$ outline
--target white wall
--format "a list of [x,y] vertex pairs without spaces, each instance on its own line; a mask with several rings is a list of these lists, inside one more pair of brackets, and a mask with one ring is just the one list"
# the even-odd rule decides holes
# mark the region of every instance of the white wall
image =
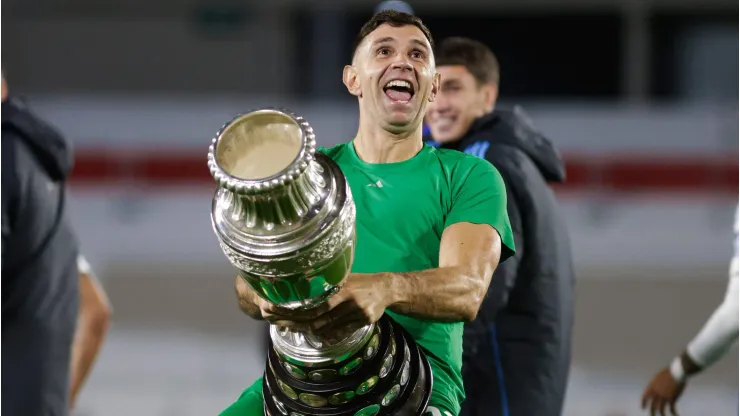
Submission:
[[[126,97],[64,96],[30,96],[33,108],[46,117],[79,146],[147,147],[168,146],[206,149],[217,130],[237,114],[265,107],[283,107],[305,117],[314,128],[320,145],[330,145],[349,140],[355,134],[357,126],[357,107],[351,99],[344,102],[300,102],[272,97],[206,96],[132,96]],[[715,155],[738,150],[738,109],[716,106],[660,107],[639,108],[593,103],[530,103],[523,106],[537,126],[549,136],[562,151],[590,154],[668,154]]]
[[[731,256],[733,214],[738,201],[725,198],[691,200],[674,197],[654,198],[622,196],[613,200],[607,195],[573,195],[562,199],[562,209],[570,229],[575,260],[579,268],[590,270],[589,276],[598,276],[598,269],[611,270],[616,266],[626,270],[638,268],[668,269],[725,265]],[[91,190],[73,189],[70,211],[81,236],[85,251],[91,259],[101,265],[108,261],[180,262],[185,261],[220,262],[223,257],[210,226],[211,192],[204,189],[147,191],[108,189],[104,193]]]

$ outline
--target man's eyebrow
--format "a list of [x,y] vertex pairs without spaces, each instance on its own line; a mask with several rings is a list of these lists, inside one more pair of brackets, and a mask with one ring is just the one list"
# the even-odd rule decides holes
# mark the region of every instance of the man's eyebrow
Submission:
[[430,50],[429,49],[426,43],[418,39],[412,39],[412,43],[416,44],[421,47],[426,51]]
[[[395,42],[396,40],[395,38],[391,37],[384,37],[374,41],[373,44],[374,45],[385,43]],[[418,39],[412,39],[411,42],[421,47],[426,51],[430,50],[429,49],[426,43]]]
[[381,38],[373,42],[373,44],[376,44],[387,43],[395,41],[395,39],[391,37],[383,37],[385,38]]

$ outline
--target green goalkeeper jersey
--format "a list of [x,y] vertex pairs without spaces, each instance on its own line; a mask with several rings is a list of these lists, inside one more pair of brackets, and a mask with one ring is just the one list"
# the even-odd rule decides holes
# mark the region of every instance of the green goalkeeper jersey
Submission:
[[[419,271],[438,267],[441,236],[445,228],[457,222],[466,222],[491,225],[501,235],[502,245],[501,262],[514,253],[514,244],[508,217],[505,185],[498,171],[487,160],[453,150],[438,149],[425,144],[421,151],[411,159],[402,162],[373,164],[362,161],[355,152],[354,146],[352,142],[321,150],[337,163],[348,180],[357,209],[356,223],[357,243],[352,271],[360,273]],[[455,414],[459,413],[464,394],[461,372],[463,323],[439,322],[414,318],[387,311],[389,315],[402,325],[426,351],[434,374],[433,393],[430,403],[448,409]]]

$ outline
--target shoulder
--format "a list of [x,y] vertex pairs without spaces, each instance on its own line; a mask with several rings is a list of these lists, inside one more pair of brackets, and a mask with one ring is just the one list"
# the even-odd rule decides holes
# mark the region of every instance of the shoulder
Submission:
[[483,166],[492,164],[489,162],[474,155],[459,151],[456,150],[430,147],[430,151],[443,167],[451,169],[471,169],[479,165]]
[[514,181],[527,181],[533,178],[541,178],[539,170],[533,160],[522,150],[514,146],[506,144],[493,143],[483,157],[494,166],[507,182]]
[[473,185],[480,183],[488,186],[500,184],[502,182],[501,175],[498,170],[492,163],[485,159],[472,154],[464,153],[459,151],[447,149],[433,149],[433,152],[439,161],[440,165],[447,174],[452,186]]
[[531,162],[530,158],[522,149],[510,144],[492,142],[485,153],[482,157],[498,167],[499,165],[506,166],[515,166],[527,162]]
[[347,147],[350,143],[343,143],[330,147],[318,147],[316,151],[322,153],[335,161],[338,159],[347,151]]
[[17,131],[3,124],[2,133],[2,151],[1,155],[2,161],[2,174],[3,190],[10,181],[18,181],[20,173],[19,168],[27,167],[33,160],[29,150],[19,135]]
[[2,173],[4,186],[8,183],[5,178],[8,174],[8,179],[19,182],[25,182],[24,178],[32,175],[41,169],[41,165],[38,160],[33,151],[26,142],[15,129],[7,127],[3,124],[2,133]]

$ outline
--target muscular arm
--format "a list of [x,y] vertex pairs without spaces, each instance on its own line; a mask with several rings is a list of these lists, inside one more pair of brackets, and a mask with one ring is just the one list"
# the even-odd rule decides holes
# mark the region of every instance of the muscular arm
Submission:
[[389,307],[391,311],[423,319],[446,321],[470,321],[475,319],[501,255],[501,237],[490,225],[461,222],[447,227],[443,233],[440,245],[439,268],[409,273],[386,273],[382,275],[390,281],[390,293],[393,297],[393,301]]
[[111,311],[111,306],[104,290],[95,277],[89,265],[81,255],[78,260],[80,300],[80,307],[72,351],[70,395],[71,404],[74,405],[76,398],[91,370],[102,346],[108,328]]
[[325,303],[309,311],[285,313],[257,296],[255,292],[238,278],[236,283],[240,306],[244,312],[256,319],[266,319],[272,323],[299,331],[309,331],[326,335],[350,332],[369,323],[376,322],[386,309],[401,314],[429,320],[456,322],[473,320],[485,295],[493,273],[501,256],[501,239],[497,231],[490,225],[459,222],[446,228],[441,239],[439,268],[407,273],[388,272],[365,274],[349,274],[342,289]]

